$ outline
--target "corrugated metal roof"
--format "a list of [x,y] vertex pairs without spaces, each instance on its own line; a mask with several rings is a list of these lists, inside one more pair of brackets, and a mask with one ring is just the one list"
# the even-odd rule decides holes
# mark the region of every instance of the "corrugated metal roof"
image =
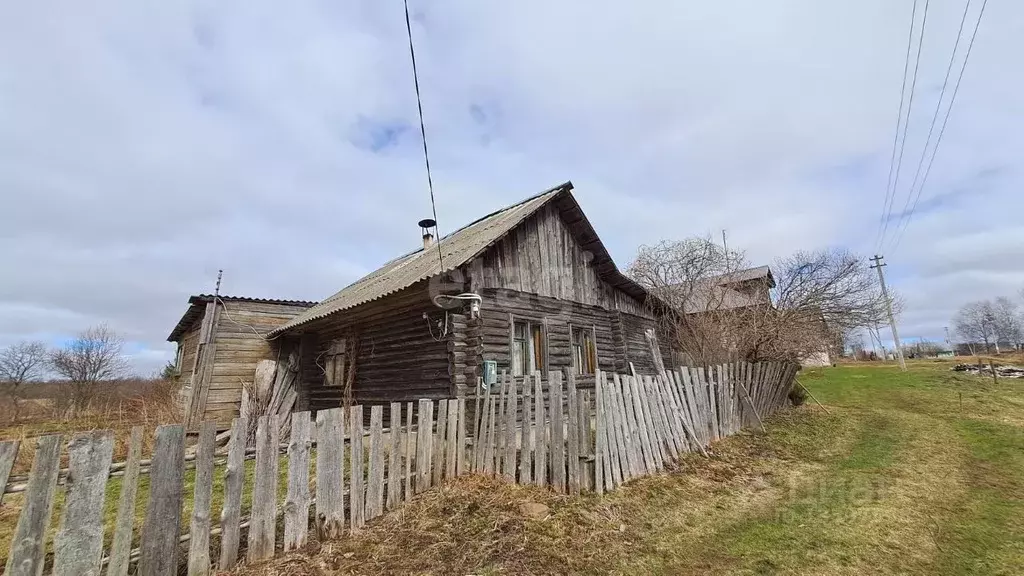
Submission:
[[458,268],[479,254],[514,228],[525,219],[563,192],[568,192],[573,188],[570,181],[486,216],[444,237],[439,242],[443,260],[443,270],[438,262],[437,247],[433,246],[427,251],[422,248],[388,262],[379,269],[360,279],[270,333],[274,335],[306,323],[383,297],[408,287],[420,281]]

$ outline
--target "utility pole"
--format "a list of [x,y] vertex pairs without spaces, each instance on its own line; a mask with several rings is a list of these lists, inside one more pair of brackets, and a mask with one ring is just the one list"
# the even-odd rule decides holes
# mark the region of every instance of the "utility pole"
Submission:
[[877,270],[881,288],[885,301],[886,309],[894,341],[894,346],[901,370],[906,371],[906,366],[901,347],[895,320],[893,315],[890,296],[889,297],[882,269],[886,264],[881,262],[883,257],[876,254],[871,260],[875,263],[870,267]]

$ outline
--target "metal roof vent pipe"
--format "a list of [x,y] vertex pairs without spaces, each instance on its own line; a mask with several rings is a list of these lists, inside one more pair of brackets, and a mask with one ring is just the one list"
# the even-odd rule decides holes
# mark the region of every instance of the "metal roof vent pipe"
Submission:
[[434,243],[434,237],[431,232],[431,228],[435,228],[436,224],[435,220],[431,219],[424,219],[418,222],[419,227],[420,226],[422,235],[423,249],[426,250],[432,247]]

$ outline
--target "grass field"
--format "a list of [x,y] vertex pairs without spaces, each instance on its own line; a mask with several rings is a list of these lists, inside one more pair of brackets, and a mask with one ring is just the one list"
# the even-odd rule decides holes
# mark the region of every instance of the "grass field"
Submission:
[[[829,416],[813,404],[788,411],[768,421],[768,434],[743,434],[716,444],[712,459],[689,456],[675,472],[634,482],[609,496],[560,497],[537,488],[510,486],[490,479],[468,478],[425,495],[352,537],[244,570],[251,574],[566,574],[1019,574],[1024,558],[1024,381],[986,379],[952,373],[947,363],[918,362],[905,374],[891,366],[851,366],[808,371],[799,377],[830,410]],[[529,502],[547,505],[550,513],[542,518],[525,517],[520,506]]]

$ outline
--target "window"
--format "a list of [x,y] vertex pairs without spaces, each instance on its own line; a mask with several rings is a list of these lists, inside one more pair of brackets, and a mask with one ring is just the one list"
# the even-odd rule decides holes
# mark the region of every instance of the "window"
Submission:
[[576,374],[595,374],[597,362],[596,353],[596,348],[594,342],[592,329],[575,327],[571,327],[572,364]]
[[175,363],[175,374],[180,375],[182,372],[183,364],[184,348],[183,344],[179,342],[177,346],[176,356]]
[[345,385],[347,376],[346,369],[346,351],[346,339],[343,338],[332,341],[327,349],[324,353],[324,360],[323,369],[325,375],[324,386],[340,387]]
[[513,376],[523,376],[538,371],[543,371],[544,334],[543,327],[540,323],[524,321],[513,321],[513,327],[511,345],[511,371]]

